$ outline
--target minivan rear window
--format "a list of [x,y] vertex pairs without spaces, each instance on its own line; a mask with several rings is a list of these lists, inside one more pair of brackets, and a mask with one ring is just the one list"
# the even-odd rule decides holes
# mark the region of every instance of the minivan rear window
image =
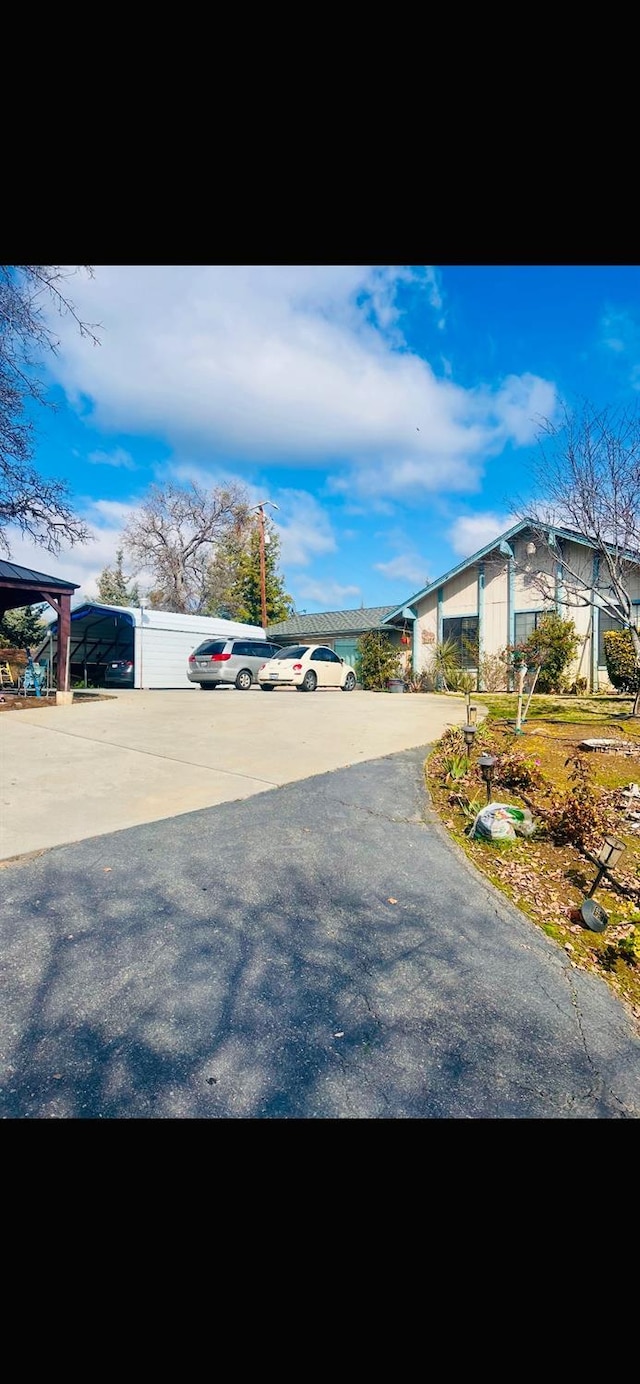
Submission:
[[227,641],[219,639],[206,641],[199,645],[193,652],[197,655],[211,655],[223,652]]

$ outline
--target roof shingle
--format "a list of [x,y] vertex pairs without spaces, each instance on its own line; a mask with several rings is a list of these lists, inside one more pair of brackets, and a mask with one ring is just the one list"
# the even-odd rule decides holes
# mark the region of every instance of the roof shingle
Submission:
[[307,615],[295,615],[288,620],[267,626],[267,631],[270,636],[310,636],[314,634],[330,635],[349,634],[361,634],[367,631],[380,628],[385,618],[396,608],[391,606],[364,608],[333,612],[323,612]]

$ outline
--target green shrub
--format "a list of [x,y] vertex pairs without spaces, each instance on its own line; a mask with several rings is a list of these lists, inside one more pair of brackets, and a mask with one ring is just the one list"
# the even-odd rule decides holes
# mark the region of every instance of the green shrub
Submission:
[[528,638],[520,648],[528,666],[541,664],[536,689],[541,693],[563,691],[566,685],[565,670],[575,657],[580,643],[574,623],[571,619],[564,619],[554,611],[550,611],[541,616],[538,627],[532,631]]
[[613,686],[621,692],[636,693],[640,690],[640,667],[637,661],[630,630],[622,629],[618,631],[605,631],[603,638],[608,678]]
[[469,761],[465,753],[461,755],[452,755],[445,758],[443,765],[445,773],[445,783],[451,783],[457,781],[466,777],[469,769]]
[[401,656],[396,647],[392,644],[388,635],[379,631],[370,631],[360,636],[357,642],[356,669],[361,687],[366,690],[386,690],[387,681],[400,675],[401,667]]

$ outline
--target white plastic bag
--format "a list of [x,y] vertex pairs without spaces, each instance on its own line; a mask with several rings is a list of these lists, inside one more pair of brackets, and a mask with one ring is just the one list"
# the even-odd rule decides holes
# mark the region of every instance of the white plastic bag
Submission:
[[515,839],[516,835],[529,836],[533,834],[534,826],[530,811],[499,803],[490,803],[477,814],[470,835],[490,840]]

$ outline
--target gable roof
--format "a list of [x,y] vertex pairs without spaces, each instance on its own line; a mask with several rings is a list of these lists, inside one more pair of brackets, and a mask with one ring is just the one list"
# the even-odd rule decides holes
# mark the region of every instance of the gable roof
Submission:
[[327,634],[350,633],[360,633],[381,627],[394,610],[393,606],[378,607],[332,612],[325,612],[309,615],[295,615],[285,621],[267,626],[267,633],[271,637],[295,635],[300,636],[321,633]]
[[[593,541],[576,530],[557,525],[542,525],[530,518],[525,518],[501,534],[497,535],[492,541],[419,591],[401,606],[394,608],[386,618],[386,622],[402,614],[404,607],[413,604],[445,584],[455,576],[482,559],[497,548],[501,548],[503,544],[508,544],[509,540],[528,530],[540,530],[543,526],[551,534],[591,548],[596,546]],[[629,552],[623,555],[631,561],[640,563],[640,554]],[[609,545],[611,552],[615,551],[613,545]]]
[[23,583],[32,586],[44,586],[51,589],[60,589],[74,591],[78,589],[78,584],[72,583],[32,569],[28,569],[5,560],[0,560],[0,581],[7,582]]

